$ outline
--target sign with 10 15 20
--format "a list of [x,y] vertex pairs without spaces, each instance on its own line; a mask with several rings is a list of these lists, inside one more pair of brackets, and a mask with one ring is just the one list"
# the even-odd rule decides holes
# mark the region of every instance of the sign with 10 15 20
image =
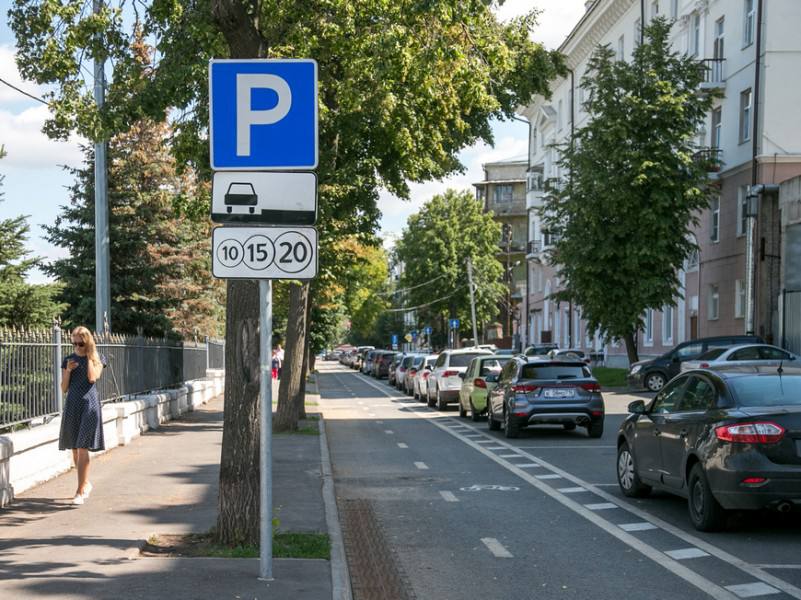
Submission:
[[223,227],[213,229],[212,252],[212,270],[214,277],[225,279],[292,279],[303,280],[315,278],[317,271],[317,230],[312,227]]

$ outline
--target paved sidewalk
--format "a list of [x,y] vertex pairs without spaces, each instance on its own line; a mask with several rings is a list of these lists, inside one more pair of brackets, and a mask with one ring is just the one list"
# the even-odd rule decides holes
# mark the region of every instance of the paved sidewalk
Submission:
[[[326,560],[277,559],[274,563],[275,582],[258,581],[258,559],[140,558],[138,549],[152,533],[206,532],[215,524],[223,403],[219,398],[200,409],[93,460],[90,477],[95,488],[86,505],[75,507],[69,503],[76,487],[74,470],[19,496],[12,505],[0,512],[0,598],[76,600],[99,599],[149,599],[190,600],[253,599],[331,600],[331,567]],[[323,504],[319,437],[314,435],[280,435],[274,437],[274,491],[277,514],[283,530],[326,532],[325,508]]]

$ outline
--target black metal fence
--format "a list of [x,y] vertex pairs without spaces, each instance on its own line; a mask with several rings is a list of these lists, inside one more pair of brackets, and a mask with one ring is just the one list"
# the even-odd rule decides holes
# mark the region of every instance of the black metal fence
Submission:
[[[96,339],[98,351],[107,360],[107,366],[97,385],[101,401],[109,402],[133,395],[176,386],[188,381],[205,377],[207,369],[224,369],[225,342],[207,339],[203,342],[191,341],[179,341],[131,336],[111,335]],[[60,413],[63,402],[61,390],[61,361],[73,351],[68,332],[55,327],[50,330],[34,330],[0,329],[0,428],[26,423]]]

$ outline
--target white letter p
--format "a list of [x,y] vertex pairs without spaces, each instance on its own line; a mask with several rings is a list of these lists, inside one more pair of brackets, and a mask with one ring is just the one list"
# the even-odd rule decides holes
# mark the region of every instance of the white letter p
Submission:
[[[237,147],[236,152],[237,156],[251,156],[251,125],[268,125],[276,123],[284,118],[289,112],[292,102],[292,95],[288,83],[281,77],[270,74],[237,74]],[[251,110],[251,93],[252,89],[271,89],[277,93],[278,101],[275,107],[265,110]]]

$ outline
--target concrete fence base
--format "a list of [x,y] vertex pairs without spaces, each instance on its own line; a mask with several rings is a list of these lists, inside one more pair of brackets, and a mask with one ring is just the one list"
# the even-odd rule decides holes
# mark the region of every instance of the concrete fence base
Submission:
[[[221,394],[224,388],[224,370],[208,370],[206,379],[186,382],[182,387],[139,396],[127,401],[104,404],[102,414],[106,451],[118,446],[126,445],[146,431],[158,428],[160,424],[175,418],[204,404]],[[72,466],[71,452],[58,450],[58,443],[61,421],[59,416],[47,424],[0,436],[0,507],[7,505],[18,494],[68,471]]]

